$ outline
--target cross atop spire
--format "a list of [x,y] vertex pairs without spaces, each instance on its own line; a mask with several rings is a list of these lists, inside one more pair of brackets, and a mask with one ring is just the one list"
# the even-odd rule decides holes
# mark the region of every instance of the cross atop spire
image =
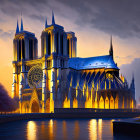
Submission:
[[52,13],[52,25],[55,25],[55,20],[53,10]]
[[19,29],[18,20],[17,21],[17,25],[16,30],[16,34],[19,33]]
[[48,27],[47,22],[47,18],[46,16],[45,27],[46,29]]
[[110,46],[109,55],[111,55],[113,58],[113,51],[112,38],[112,34],[111,36]]
[[23,23],[22,16],[22,12],[21,15],[21,27],[20,31],[23,31]]

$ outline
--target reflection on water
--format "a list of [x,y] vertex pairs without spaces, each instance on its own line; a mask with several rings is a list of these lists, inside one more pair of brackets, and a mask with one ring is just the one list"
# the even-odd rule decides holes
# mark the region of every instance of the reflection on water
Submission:
[[99,139],[102,139],[102,119],[99,119],[98,122],[98,127]]
[[36,140],[37,127],[35,122],[33,121],[28,121],[27,126],[27,139],[30,140]]
[[97,139],[97,120],[95,119],[93,119],[89,121],[88,130],[89,128],[89,136],[90,140],[94,139],[95,140]]
[[73,131],[74,135],[74,139],[76,140],[79,139],[79,132],[80,130],[79,125],[79,121],[75,121],[74,126],[74,133]]
[[0,125],[0,140],[9,140],[26,140],[24,139],[31,140],[88,140],[114,140],[112,139],[116,140],[114,136],[113,138],[113,128],[112,121],[114,120],[94,119],[68,119],[48,119],[46,120],[28,121],[24,121],[9,123]]

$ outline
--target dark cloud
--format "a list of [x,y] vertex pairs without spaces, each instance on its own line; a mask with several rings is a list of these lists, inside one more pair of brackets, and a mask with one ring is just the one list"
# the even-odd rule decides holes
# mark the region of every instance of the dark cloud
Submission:
[[140,95],[140,85],[139,87],[140,81],[140,58],[137,58],[135,59],[134,60],[131,64],[124,64],[120,67],[120,71],[127,79],[129,83],[130,84],[132,77],[132,76],[134,72],[135,80],[136,94],[136,98],[138,102]]
[[88,24],[92,26],[90,27],[96,28],[100,30],[110,34],[114,34],[120,37],[126,38],[128,37],[135,36],[140,37],[140,17],[139,19],[140,13],[140,1],[138,0],[113,0],[81,0],[77,1],[73,0],[66,1],[68,0],[60,0],[61,2],[67,6],[71,7],[71,8],[79,13],[79,16],[77,20],[77,24],[81,25]]
[[11,0],[0,0],[0,9],[4,14],[11,15],[11,16],[18,15],[22,12],[30,17],[31,17],[32,14],[34,20],[35,19],[41,21],[45,18],[41,15],[45,15],[46,9],[50,9],[48,10],[54,9],[54,10],[57,14],[58,15],[62,15],[62,13],[64,13],[68,15],[67,18],[71,18],[73,21],[72,16],[76,16],[74,14],[70,16],[70,14],[66,7],[69,7],[73,14],[73,10],[78,16],[76,18],[75,23],[80,26],[88,25],[92,28],[95,28],[105,32],[109,34],[114,34],[122,38],[122,37],[125,38],[133,36],[140,37],[140,1],[138,0],[85,0]]
[[42,22],[43,21],[44,23],[45,19],[45,16],[39,15],[30,15],[31,18],[37,20],[41,21]]

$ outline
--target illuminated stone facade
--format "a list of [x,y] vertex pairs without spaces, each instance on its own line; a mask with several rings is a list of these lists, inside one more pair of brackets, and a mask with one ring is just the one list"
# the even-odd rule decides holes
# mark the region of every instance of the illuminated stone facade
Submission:
[[[35,34],[24,30],[22,19],[21,22],[21,28],[19,32],[18,22],[15,37],[13,41],[14,51],[13,72],[13,76],[12,93],[14,98],[18,98],[19,104],[19,112],[24,113],[38,112],[47,113],[54,112],[54,108],[96,108],[107,109],[130,108],[134,108],[136,104],[135,97],[135,91],[134,76],[130,88],[128,85],[126,79],[122,76],[119,77],[119,69],[115,63],[113,59],[113,53],[112,38],[111,40],[111,44],[109,52],[109,55],[102,56],[96,57],[84,58],[80,58],[76,57],[77,51],[77,39],[74,32],[65,32],[63,27],[59,25],[55,24],[54,14],[52,17],[52,24],[48,25],[46,19],[45,28],[42,32],[41,37],[41,58],[38,57],[38,42]],[[41,69],[40,73],[37,69]]]

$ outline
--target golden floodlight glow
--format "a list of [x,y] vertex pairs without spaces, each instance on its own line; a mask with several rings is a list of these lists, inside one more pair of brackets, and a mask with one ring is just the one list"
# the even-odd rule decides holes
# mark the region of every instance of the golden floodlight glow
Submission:
[[102,119],[99,119],[98,122],[98,128],[99,130],[98,129],[99,135],[99,139],[102,139]]
[[89,139],[92,140],[96,140],[97,138],[97,120],[95,119],[91,119],[89,122],[88,126],[89,134]]
[[67,99],[67,97],[66,97],[63,103],[63,108],[70,108],[70,101],[71,100]]
[[36,134],[37,132],[37,126],[35,122],[33,121],[28,121],[27,126],[27,140],[37,140]]

